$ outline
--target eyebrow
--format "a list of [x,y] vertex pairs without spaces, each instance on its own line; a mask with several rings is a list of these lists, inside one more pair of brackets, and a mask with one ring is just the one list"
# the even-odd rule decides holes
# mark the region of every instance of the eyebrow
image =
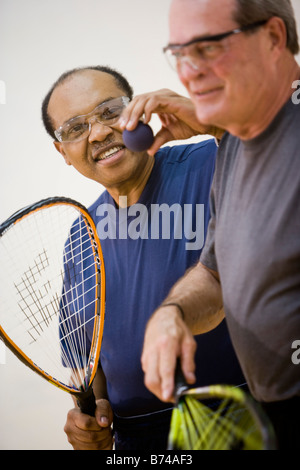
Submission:
[[119,97],[108,97],[103,101],[99,103],[88,113],[86,113],[80,114],[70,118],[63,123],[61,127],[69,122],[84,116],[86,116],[90,114],[98,107],[105,104],[106,103],[114,99],[116,99]]
[[163,48],[163,52],[165,52],[169,49],[179,49],[193,44],[199,42],[208,42],[219,41],[231,35],[243,32],[249,31],[265,24],[270,20],[266,19],[265,20],[261,20],[247,25],[241,26],[229,31],[215,35],[209,35],[197,37],[184,44],[169,44]]
[[163,49],[164,53],[167,49],[176,49],[183,48],[198,42],[207,42],[218,41],[224,38],[233,32],[238,31],[240,31],[240,28],[237,28],[231,31],[215,35],[207,35],[193,38],[193,39],[185,43],[170,43],[166,46]]

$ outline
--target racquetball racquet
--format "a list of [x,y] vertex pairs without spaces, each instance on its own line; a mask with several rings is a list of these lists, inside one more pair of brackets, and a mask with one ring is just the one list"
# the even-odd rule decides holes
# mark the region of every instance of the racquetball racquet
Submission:
[[48,381],[74,396],[82,412],[93,416],[96,408],[92,385],[98,366],[104,324],[105,302],[105,277],[103,257],[95,225],[86,208],[71,199],[55,197],[42,200],[15,213],[0,226],[0,335],[7,347],[27,366]]
[[176,388],[176,405],[173,410],[171,420],[168,444],[168,450],[276,450],[276,440],[271,423],[257,402],[246,392],[240,388],[226,385],[214,385],[197,388],[188,388],[183,378],[179,379],[177,373]]

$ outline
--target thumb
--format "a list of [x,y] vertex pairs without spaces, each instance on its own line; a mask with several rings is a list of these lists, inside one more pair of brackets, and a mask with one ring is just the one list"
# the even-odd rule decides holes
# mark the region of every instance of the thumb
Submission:
[[96,407],[95,417],[98,424],[102,427],[109,427],[111,424],[113,420],[113,414],[109,401],[105,399],[99,399],[96,401],[97,409]]
[[162,128],[156,135],[154,139],[154,141],[152,145],[147,151],[148,155],[154,156],[157,151],[161,148],[161,146],[173,140],[174,140],[174,138],[170,132],[166,128]]

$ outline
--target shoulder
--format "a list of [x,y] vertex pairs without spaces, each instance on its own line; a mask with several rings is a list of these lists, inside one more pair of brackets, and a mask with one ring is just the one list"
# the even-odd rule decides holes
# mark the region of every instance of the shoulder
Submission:
[[232,166],[234,162],[241,142],[239,138],[233,136],[227,132],[226,132],[221,140],[219,147],[217,156],[216,161],[216,175],[221,171],[223,172],[227,168]]
[[88,211],[93,219],[96,214],[97,208],[101,205],[107,203],[112,203],[112,199],[108,192],[105,189],[92,205],[88,207]]
[[229,148],[231,149],[239,145],[240,139],[234,136],[227,132],[225,132],[220,142],[219,149],[219,154],[222,153],[223,153]]
[[187,160],[186,159],[191,156],[194,157],[216,155],[217,147],[214,139],[209,139],[193,144],[183,144],[163,147],[156,153],[155,158],[159,160],[163,159],[169,163],[174,163]]
[[208,162],[213,164],[216,156],[217,151],[217,147],[214,139],[209,139],[193,144],[186,144],[174,145],[170,147],[163,147],[156,153],[155,158],[158,163],[163,162],[167,165],[171,165],[182,164],[194,167],[199,167]]

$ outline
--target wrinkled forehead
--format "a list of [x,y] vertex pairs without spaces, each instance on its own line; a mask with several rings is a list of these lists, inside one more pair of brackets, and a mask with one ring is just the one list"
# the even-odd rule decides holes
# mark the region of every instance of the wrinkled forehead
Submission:
[[93,70],[84,70],[76,73],[69,77],[63,82],[57,86],[53,93],[49,102],[48,111],[54,126],[58,127],[67,121],[77,116],[89,113],[99,104],[107,100],[123,96],[124,93],[117,85],[114,77],[107,73]]
[[237,5],[235,0],[172,0],[169,13],[169,44],[179,44],[188,42],[193,39],[199,37],[212,35],[235,28],[237,26],[233,18]]

